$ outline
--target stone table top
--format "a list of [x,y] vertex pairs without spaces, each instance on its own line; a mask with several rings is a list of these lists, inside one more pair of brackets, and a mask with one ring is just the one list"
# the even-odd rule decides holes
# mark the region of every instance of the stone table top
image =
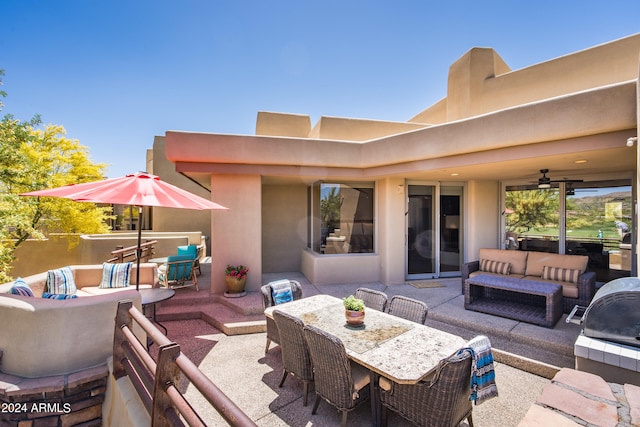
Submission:
[[320,294],[265,309],[265,316],[272,317],[273,310],[277,309],[299,318],[306,324],[311,324],[340,338],[344,343],[348,356],[354,361],[377,373],[398,383],[416,383],[429,374],[437,365],[440,360],[449,356],[465,345],[465,341],[460,337],[388,314],[371,309],[365,310],[365,326],[361,329],[346,326],[343,303],[341,299],[327,295]]

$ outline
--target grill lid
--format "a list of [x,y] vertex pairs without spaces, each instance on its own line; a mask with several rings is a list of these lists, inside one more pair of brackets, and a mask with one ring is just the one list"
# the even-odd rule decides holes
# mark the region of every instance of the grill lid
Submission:
[[584,314],[584,335],[592,337],[634,346],[640,348],[640,277],[625,277],[608,282],[597,291],[591,303]]

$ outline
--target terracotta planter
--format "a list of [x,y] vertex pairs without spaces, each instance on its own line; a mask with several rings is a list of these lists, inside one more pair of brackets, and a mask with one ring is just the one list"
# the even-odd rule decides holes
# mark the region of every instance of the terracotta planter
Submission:
[[239,279],[235,277],[226,275],[225,278],[228,293],[239,293],[243,292],[245,287],[246,281],[246,277]]
[[345,310],[345,317],[348,324],[351,325],[356,326],[361,325],[364,323],[365,313],[364,311],[359,311]]

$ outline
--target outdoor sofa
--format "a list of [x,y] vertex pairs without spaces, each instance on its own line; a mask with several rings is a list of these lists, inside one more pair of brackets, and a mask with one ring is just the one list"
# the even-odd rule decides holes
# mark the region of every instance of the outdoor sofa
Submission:
[[[43,293],[47,292],[47,271],[23,278],[19,282],[28,284],[32,296],[10,293],[16,282],[11,282],[0,285],[0,324],[6,326],[0,336],[0,350],[2,354],[0,369],[0,378],[5,374],[27,378],[35,378],[69,374],[104,364],[112,354],[113,349],[114,323],[118,302],[130,299],[138,310],[142,310],[140,293],[135,291],[136,269],[135,264],[130,271],[131,285],[124,287],[103,289],[99,288],[106,267],[102,265],[78,265],[69,267],[77,288],[76,297],[67,299],[43,298]],[[142,263],[140,269],[140,288],[158,287],[156,263]],[[145,333],[138,329],[135,334],[143,337]]]
[[562,307],[564,313],[569,313],[575,305],[588,306],[595,293],[596,273],[587,271],[588,256],[578,255],[568,255],[540,252],[484,248],[479,250],[479,260],[464,264],[462,270],[462,291],[464,295],[464,286],[465,280],[482,274],[509,277],[527,281],[554,283],[562,286]]

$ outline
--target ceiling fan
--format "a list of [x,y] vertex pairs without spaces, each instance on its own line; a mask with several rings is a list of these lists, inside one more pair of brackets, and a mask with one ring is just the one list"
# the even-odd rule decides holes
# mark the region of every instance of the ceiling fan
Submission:
[[540,173],[542,173],[542,177],[538,178],[538,189],[547,189],[551,187],[551,183],[561,182],[570,183],[578,183],[583,182],[583,180],[567,179],[556,180],[552,180],[545,175],[550,171],[547,169],[540,169]]

